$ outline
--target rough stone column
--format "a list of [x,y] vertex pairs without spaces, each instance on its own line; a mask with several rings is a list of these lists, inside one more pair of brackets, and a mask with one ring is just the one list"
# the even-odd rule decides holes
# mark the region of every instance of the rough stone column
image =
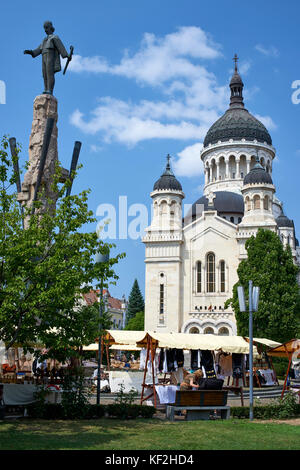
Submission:
[[[57,122],[58,117],[57,110],[57,99],[51,95],[43,94],[37,96],[34,101],[32,126],[29,144],[29,166],[27,171],[24,176],[24,181],[22,184],[22,190],[17,199],[24,204],[30,206],[34,196],[34,191],[37,180],[43,142],[47,118],[50,117],[55,120],[52,132],[46,160],[43,173],[41,185],[40,189],[44,188],[46,198],[50,198],[53,202],[54,209],[57,198],[57,195],[52,191],[51,186],[56,164],[58,161],[57,138],[58,137]],[[67,170],[63,170],[62,182],[66,178],[68,174]]]

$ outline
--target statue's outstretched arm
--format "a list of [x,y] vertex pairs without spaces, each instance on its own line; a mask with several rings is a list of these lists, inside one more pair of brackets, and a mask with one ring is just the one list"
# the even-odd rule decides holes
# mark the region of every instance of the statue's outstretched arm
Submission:
[[32,57],[34,58],[41,54],[42,53],[42,49],[40,45],[39,47],[34,50],[32,50]]

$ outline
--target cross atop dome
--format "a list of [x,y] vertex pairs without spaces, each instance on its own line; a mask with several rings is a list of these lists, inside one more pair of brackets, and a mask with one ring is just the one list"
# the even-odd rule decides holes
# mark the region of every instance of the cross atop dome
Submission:
[[171,168],[170,164],[171,156],[168,154],[166,158],[167,160],[167,162],[166,169],[170,170]]
[[233,59],[235,63],[235,67],[233,76],[232,77],[229,85],[231,90],[230,107],[237,107],[241,108],[244,107],[243,98],[243,87],[244,85],[240,75],[238,71],[237,63],[239,59],[237,55],[238,54],[235,54]]
[[237,55],[238,54],[235,54],[233,59],[235,62],[235,72],[238,72],[237,63],[237,62],[239,59]]

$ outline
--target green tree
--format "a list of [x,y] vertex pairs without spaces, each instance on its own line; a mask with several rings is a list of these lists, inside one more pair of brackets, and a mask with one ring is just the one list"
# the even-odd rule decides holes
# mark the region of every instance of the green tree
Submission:
[[134,317],[129,320],[125,328],[125,330],[139,331],[143,331],[144,329],[144,312],[138,312]]
[[139,312],[144,311],[144,300],[141,292],[139,286],[137,279],[136,278],[134,282],[129,296],[128,303],[126,320],[126,324],[128,324],[129,320],[135,317],[135,315]]
[[246,336],[249,334],[247,313],[240,312],[237,291],[237,286],[242,285],[245,290],[245,296],[248,297],[248,286],[249,280],[253,280],[253,285],[260,287],[259,311],[253,313],[253,332],[255,337],[264,337],[283,342],[296,337],[299,332],[300,306],[299,288],[297,280],[298,267],[294,265],[290,247],[284,248],[277,234],[269,230],[259,229],[256,236],[252,236],[245,244],[248,257],[240,263],[237,271],[239,280],[233,287],[233,297],[226,302],[226,307],[232,305],[237,321],[238,334]]
[[[83,191],[78,195],[64,196],[69,182],[59,184],[61,171],[58,166],[53,182],[52,188],[58,195],[55,212],[51,208],[51,201],[42,206],[43,194],[35,204],[35,211],[33,215],[29,207],[22,213],[17,198],[17,194],[13,189],[16,178],[13,167],[19,155],[12,159],[8,155],[8,141],[4,136],[0,150],[0,329],[0,337],[6,344],[7,348],[16,343],[20,343],[26,348],[31,348],[33,344],[42,344],[44,348],[51,348],[67,355],[72,352],[77,343],[85,344],[97,337],[99,329],[96,319],[96,313],[91,309],[79,308],[83,293],[91,290],[94,280],[104,279],[104,286],[108,286],[108,281],[115,283],[118,278],[112,267],[124,254],[113,257],[106,263],[95,263],[93,258],[97,251],[107,253],[114,245],[99,240],[96,231],[86,232],[87,228],[97,222],[92,213],[88,208],[88,191]],[[27,222],[25,231],[22,226],[25,217]]]

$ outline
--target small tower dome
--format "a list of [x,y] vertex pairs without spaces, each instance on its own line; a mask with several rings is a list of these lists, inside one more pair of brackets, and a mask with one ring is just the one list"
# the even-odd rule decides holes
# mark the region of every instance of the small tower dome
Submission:
[[161,176],[155,183],[153,189],[153,191],[158,190],[173,190],[182,191],[182,187],[180,183],[176,178],[171,168],[170,163],[170,156],[168,153],[166,167],[164,172]]
[[266,172],[262,165],[261,165],[257,155],[256,163],[249,173],[245,176],[244,181],[244,186],[248,184],[269,184],[273,185],[273,183],[272,178],[270,174]]
[[276,221],[278,228],[288,227],[290,228],[294,228],[294,224],[293,220],[289,219],[283,212],[279,217],[277,217]]

